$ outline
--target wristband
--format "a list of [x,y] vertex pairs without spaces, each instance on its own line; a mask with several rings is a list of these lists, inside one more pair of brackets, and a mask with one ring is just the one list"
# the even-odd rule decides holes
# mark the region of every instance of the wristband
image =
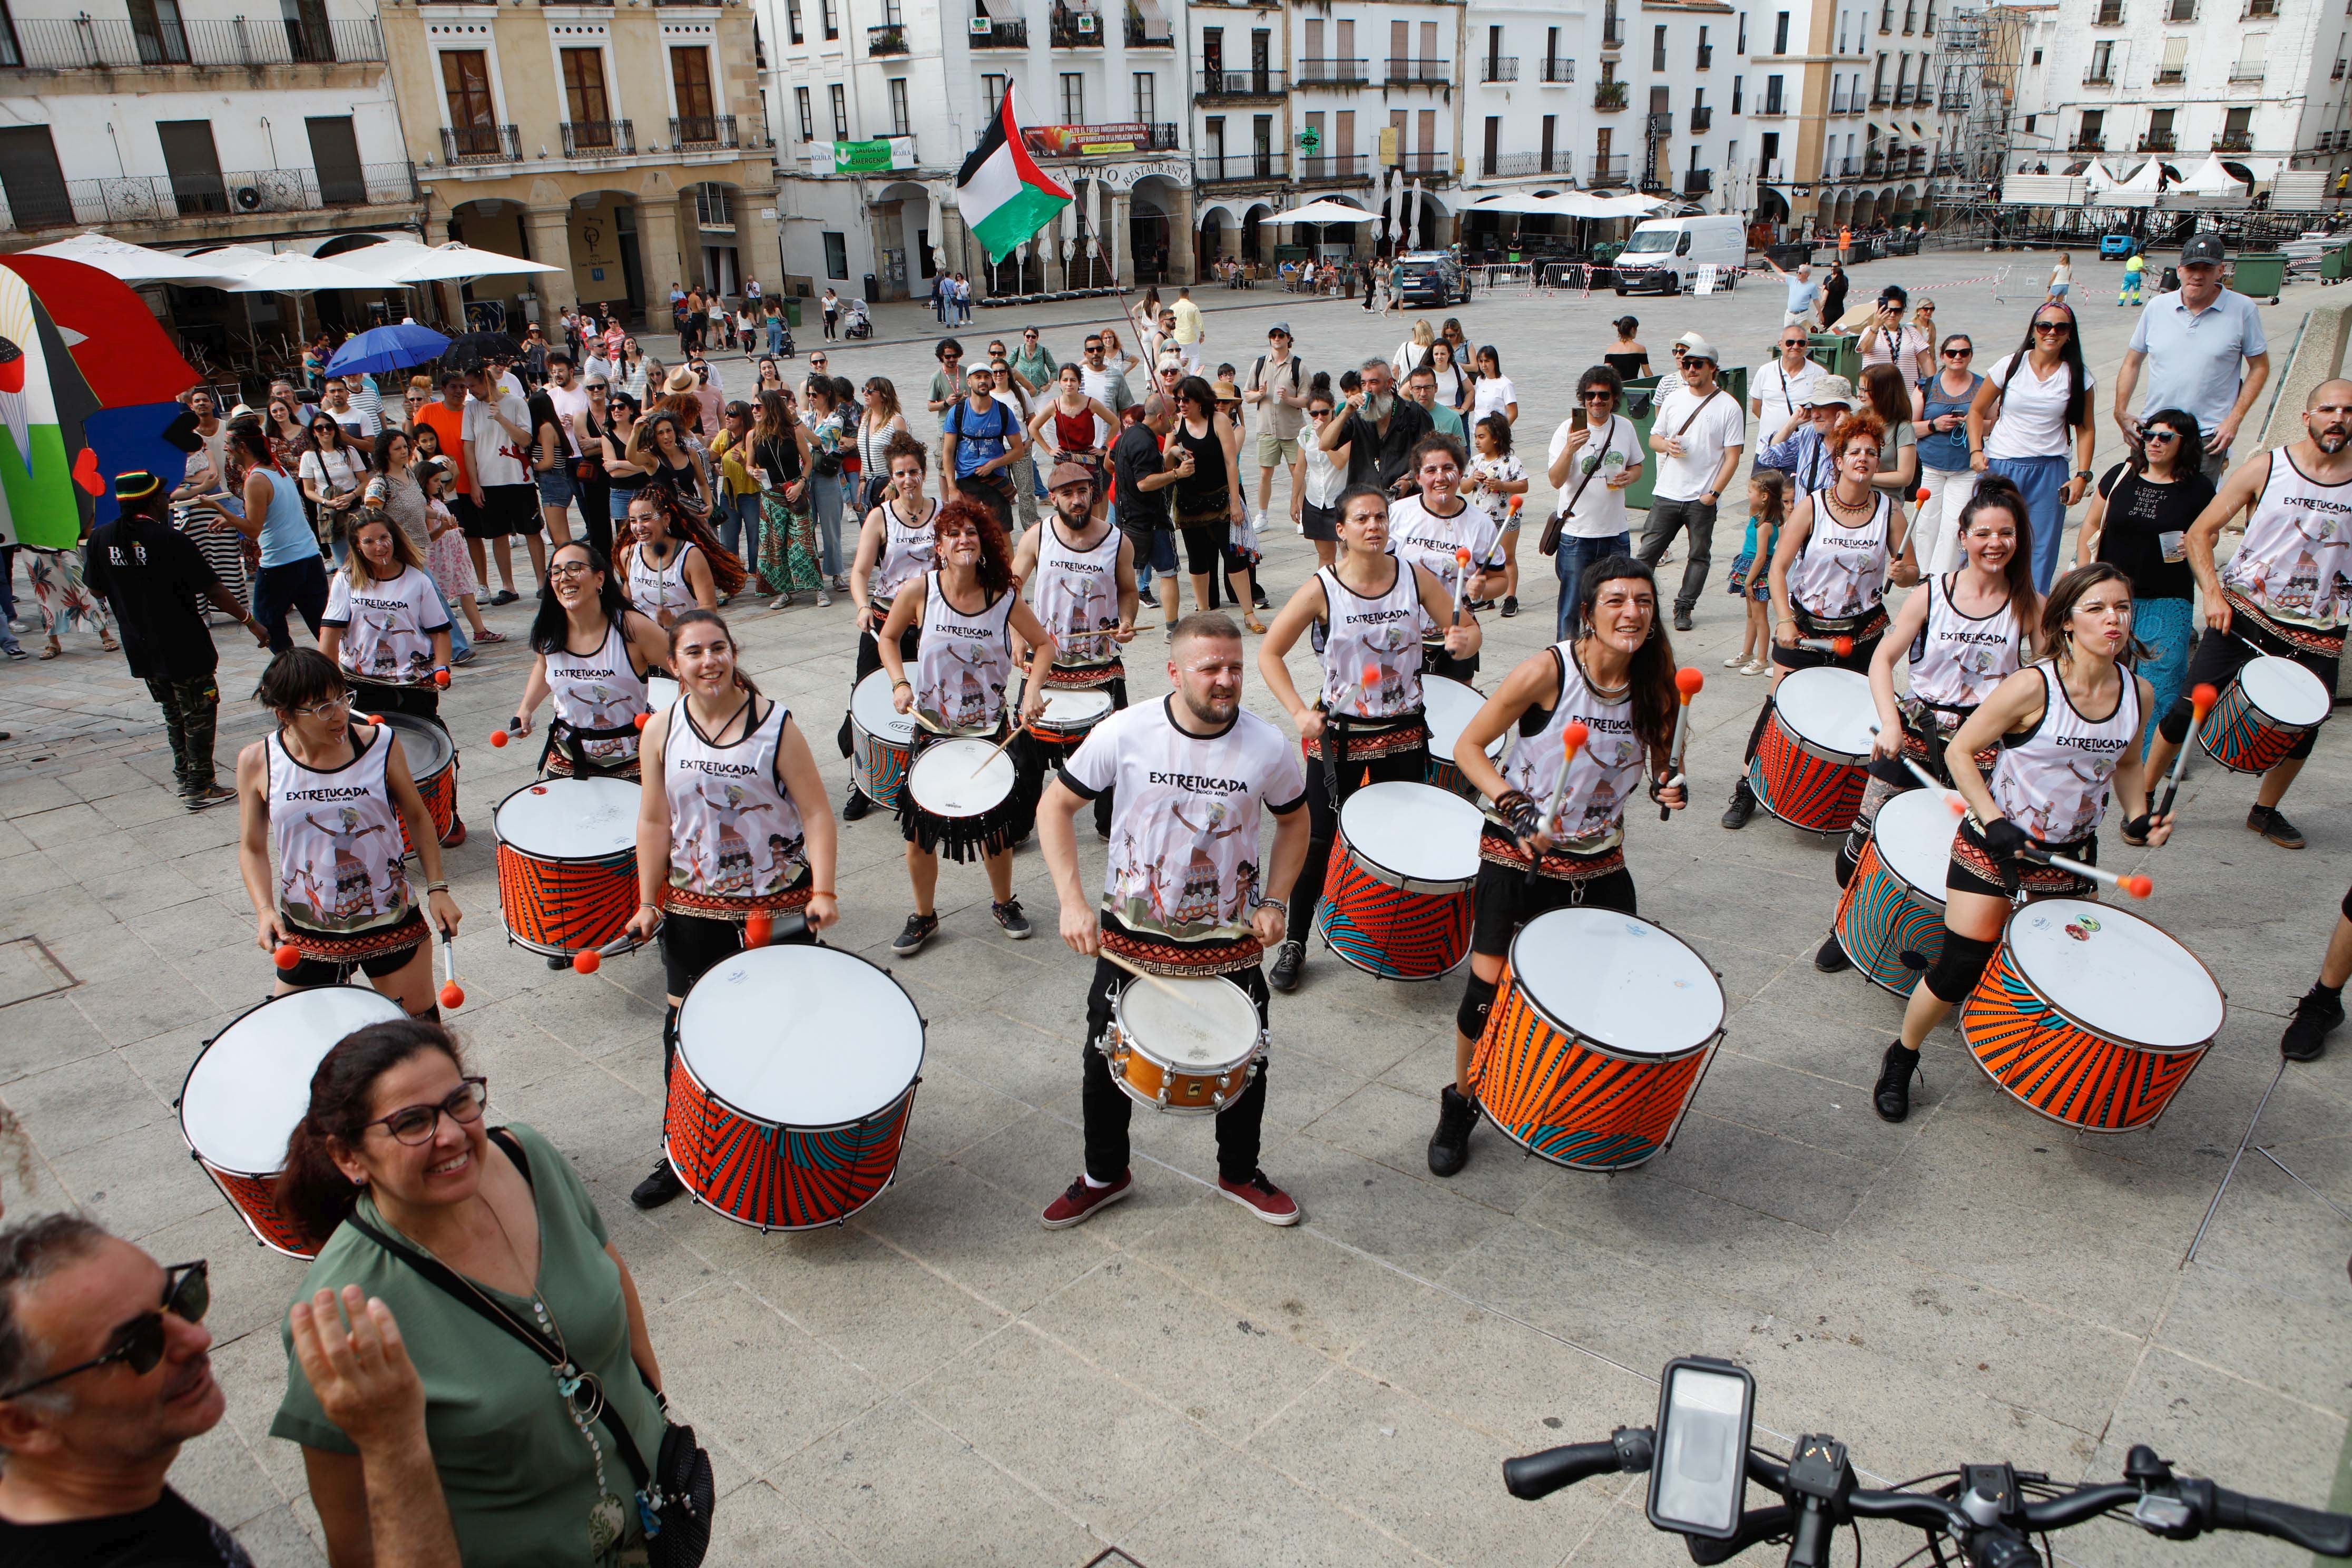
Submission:
[[901,687],[906,687],[911,689],[911,683],[903,679],[893,681],[890,689],[894,690]]
[[426,882],[425,889],[428,894],[435,892],[447,892],[450,884],[445,879],[436,879]]
[[1268,897],[1261,899],[1259,907],[1271,907],[1279,910],[1286,917],[1289,906],[1286,899]]

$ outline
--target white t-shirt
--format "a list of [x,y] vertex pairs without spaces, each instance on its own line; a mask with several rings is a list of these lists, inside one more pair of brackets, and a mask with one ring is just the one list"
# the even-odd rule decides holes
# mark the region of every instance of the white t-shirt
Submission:
[[1658,400],[1652,428],[1654,434],[1678,437],[1685,449],[1681,457],[1659,455],[1654,492],[1657,499],[1670,500],[1697,500],[1713,482],[1726,450],[1744,446],[1745,414],[1738,399],[1718,384],[1715,395],[1699,409],[1700,396],[1685,384],[1671,386]]
[[[1390,519],[1391,551],[1402,561],[1417,564],[1435,577],[1450,597],[1463,579],[1456,551],[1467,548],[1474,569],[1493,559],[1500,531],[1494,518],[1462,497],[1462,511],[1448,519],[1430,510],[1418,494],[1401,499],[1391,505]],[[1423,609],[1417,612],[1423,641],[1435,642],[1443,637],[1444,629]]]
[[430,685],[432,680],[432,634],[446,629],[449,623],[431,578],[415,567],[404,565],[394,577],[354,588],[348,574],[338,570],[332,576],[327,607],[320,625],[344,630],[340,660],[345,672],[354,677],[384,685]]
[[[2011,376],[2020,357],[2014,353],[2001,359],[1990,371],[1989,379],[2002,391],[2000,415],[1987,436],[1984,451],[1990,459],[2011,459],[2069,454],[2069,434],[2064,418],[2070,386],[2069,372],[2063,361],[2047,380],[2038,380],[2029,366],[2022,374]],[[2095,379],[2085,365],[2084,375],[2085,393],[2084,417],[2089,420]]]
[[313,482],[322,494],[339,495],[359,489],[363,481],[363,465],[350,447],[338,447],[333,449],[305,452],[299,461],[297,478]]
[[[491,405],[469,394],[463,409],[463,433],[468,447],[468,472],[483,489],[534,482],[525,447],[512,437],[492,415]],[[501,393],[497,410],[517,427],[528,430],[531,421],[527,402],[518,394]]]
[[1473,386],[1473,401],[1467,422],[1474,425],[1477,419],[1490,414],[1507,414],[1507,406],[1517,401],[1515,385],[1507,376],[1481,377]]
[[1331,455],[1322,449],[1318,440],[1308,439],[1302,443],[1307,463],[1307,476],[1304,499],[1307,504],[1326,509],[1331,508],[1348,486],[1347,469],[1335,462]]
[[1428,347],[1416,344],[1409,337],[1400,347],[1392,357],[1391,364],[1400,386],[1422,363],[1431,357],[1431,351]]
[[547,387],[549,397],[559,416],[559,426],[565,433],[568,455],[577,457],[580,452],[578,431],[585,426],[588,421],[589,406],[587,395],[576,379],[571,388],[559,387],[551,382]]
[[1795,373],[1786,373],[1777,356],[1752,370],[1748,384],[1748,397],[1761,406],[1761,420],[1766,429],[1776,429],[1801,410],[1826,371],[1811,358]]
[[1458,406],[1467,374],[1456,363],[1439,368],[1433,363],[1432,370],[1435,379],[1437,402],[1448,407]]
[[[1640,467],[1645,459],[1632,420],[1613,415],[1608,428],[1595,434],[1580,451],[1566,485],[1559,492],[1562,508],[1584,483],[1585,462],[1596,462],[1603,470],[1594,475],[1563,523],[1562,533],[1579,538],[1602,538],[1626,532],[1629,527],[1623,489],[1611,487],[1608,480]],[[1562,422],[1551,438],[1546,467],[1558,460],[1573,431],[1573,419]]]

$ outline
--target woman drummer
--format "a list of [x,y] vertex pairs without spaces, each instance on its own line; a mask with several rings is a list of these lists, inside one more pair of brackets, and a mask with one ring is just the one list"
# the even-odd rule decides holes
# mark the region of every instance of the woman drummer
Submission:
[[[1487,581],[1485,564],[1496,550],[1500,532],[1493,517],[1459,492],[1467,458],[1461,440],[1442,432],[1423,437],[1410,452],[1407,468],[1420,487],[1418,492],[1396,500],[1390,510],[1389,534],[1397,555],[1424,569],[1437,580],[1446,605],[1442,612],[1423,611],[1420,617],[1423,671],[1471,683],[1479,668],[1476,652],[1456,657],[1444,647],[1444,632],[1455,622],[1454,597],[1458,590],[1465,603],[1482,597]],[[1479,566],[1474,572],[1460,564],[1464,549]],[[1493,581],[1500,584],[1500,568],[1496,565]]]
[[[414,1017],[437,1017],[427,926],[453,937],[460,918],[442,874],[441,846],[394,731],[380,722],[354,722],[350,682],[335,663],[318,649],[296,648],[276,657],[264,672],[255,696],[278,720],[276,732],[242,749],[236,766],[241,815],[240,868],[257,921],[257,945],[281,960],[274,994],[342,982],[354,968]],[[408,879],[400,838],[404,821],[426,879],[425,906],[417,905]]]
[[451,623],[414,542],[384,512],[369,510],[350,524],[348,554],[332,584],[319,631],[319,650],[341,668],[355,704],[373,713],[397,711],[438,723],[438,689],[448,681],[451,653]]
[[[1055,656],[1055,641],[1018,594],[1010,545],[993,510],[961,500],[938,509],[932,524],[937,564],[897,591],[877,642],[882,666],[890,673],[894,709],[917,720],[916,741],[899,812],[916,909],[891,947],[902,958],[918,952],[940,929],[934,904],[940,846],[957,861],[983,857],[992,892],[993,919],[1012,940],[1026,940],[1032,929],[1012,889],[1011,852],[1033,825],[1035,801],[1018,789],[994,808],[973,818],[950,819],[924,811],[916,798],[911,770],[928,745],[950,738],[1004,738],[1014,633],[1048,666]],[[1025,726],[1043,710],[1046,688],[1041,681],[1026,683],[1019,721]],[[913,679],[909,679],[901,639],[920,627]]]
[[[1455,745],[1454,763],[1486,802],[1469,976],[1457,1015],[1454,1080],[1441,1089],[1440,1117],[1426,1155],[1433,1173],[1451,1177],[1465,1165],[1478,1109],[1471,1095],[1471,1068],[1515,933],[1526,921],[1554,909],[1587,905],[1637,913],[1636,888],[1622,854],[1625,807],[1644,784],[1649,799],[1675,810],[1687,804],[1685,787],[1665,780],[1679,701],[1673,649],[1659,618],[1655,578],[1648,564],[1619,554],[1589,566],[1578,589],[1575,638],[1552,645],[1518,664],[1471,720]],[[1518,737],[1507,763],[1498,768],[1486,750],[1507,731]],[[1569,725],[1583,724],[1588,738],[1571,758],[1565,749]]]
[[[1430,733],[1423,711],[1422,683],[1432,648],[1458,666],[1474,663],[1482,635],[1474,619],[1454,626],[1453,598],[1444,582],[1402,550],[1390,549],[1391,509],[1383,490],[1367,484],[1344,490],[1336,503],[1339,557],[1303,584],[1277,616],[1261,647],[1258,667],[1273,695],[1290,713],[1306,753],[1310,835],[1307,858],[1288,904],[1286,931],[1267,982],[1285,993],[1296,989],[1303,969],[1306,936],[1326,878],[1344,796],[1363,782],[1425,782]],[[1325,667],[1321,688],[1312,707],[1300,697],[1285,661],[1290,649],[1310,629]],[[1443,626],[1442,642],[1423,644],[1423,625]]]
[[581,539],[557,547],[550,555],[548,585],[542,591],[529,637],[536,657],[519,708],[507,727],[509,736],[527,736],[541,700],[552,696],[554,710],[538,765],[542,777],[639,777],[639,728],[647,710],[647,676],[669,659],[669,637],[647,616],[631,605],[603,554]]
[[[899,589],[929,574],[937,563],[933,528],[941,504],[924,491],[929,448],[909,433],[902,429],[890,437],[881,454],[886,467],[879,502],[867,513],[858,537],[849,577],[849,595],[856,607],[859,633],[851,691],[882,666],[877,637]],[[863,818],[875,805],[852,782],[842,816],[850,822]],[[902,660],[916,658],[920,627],[910,626],[898,642]],[[845,755],[850,751],[850,718],[845,712],[839,738]]]
[[[783,703],[765,698],[738,666],[738,650],[726,624],[713,610],[690,609],[679,616],[670,633],[670,657],[684,695],[648,721],[638,749],[644,775],[636,840],[640,904],[625,930],[641,943],[660,931],[667,1007],[663,1031],[665,1085],[676,1057],[678,1010],[687,990],[714,963],[767,940],[766,927],[779,916],[801,915],[804,923],[776,939],[805,942],[835,921],[836,827],[806,738]],[[657,1207],[684,1191],[665,1158],[632,1192],[631,1202],[643,1210]]]
[[654,479],[634,493],[627,503],[628,542],[619,547],[619,563],[631,605],[662,628],[669,628],[683,613],[695,607],[715,610],[719,593],[710,554],[680,530],[681,514],[672,491],[663,480]]
[[[2032,584],[2027,504],[2012,482],[1996,474],[1979,479],[1958,521],[1960,569],[1928,580],[1899,607],[1871,663],[1869,677],[1876,720],[1868,782],[1857,816],[1837,855],[1836,876],[1842,889],[1850,882],[1880,807],[1894,795],[1920,786],[1905,762],[1914,761],[1948,787],[1952,779],[1943,752],[1952,734],[1999,684],[2030,660],[2034,651],[2041,602]],[[1838,973],[1852,965],[1833,930],[1814,957],[1815,969]],[[1897,662],[1907,663],[1907,694],[1897,696],[1894,675]],[[1992,767],[1998,754],[1990,748],[1973,759],[1979,772]]]
[[[2149,684],[2121,661],[2135,655],[2129,578],[2110,563],[2076,567],[2055,583],[2041,611],[2040,641],[2052,653],[2005,679],[1955,732],[1944,749],[1953,783],[1968,806],[1954,840],[1948,875],[1944,949],[1909,1000],[1899,1037],[1885,1049],[1873,1097],[1879,1117],[1898,1123],[1908,1114],[1911,1079],[1926,1036],[1971,992],[1999,946],[2014,899],[2095,898],[2097,884],[2040,860],[2052,854],[2095,865],[2098,826],[2113,794],[2124,805],[2126,837],[2160,847],[2170,835],[2170,816],[2153,816],[2137,738],[2151,695]],[[1999,753],[1989,780],[1977,767],[1976,754],[1990,748]]]
[[[1772,695],[1790,671],[1824,666],[1866,673],[1889,624],[1883,595],[1889,581],[1906,586],[1917,578],[1906,556],[1906,527],[1892,497],[1875,484],[1885,426],[1874,414],[1864,408],[1841,417],[1829,442],[1836,478],[1797,502],[1780,529],[1769,570],[1771,602],[1777,607],[1771,685],[1743,753],[1743,766],[1721,823],[1727,829],[1742,828],[1757,807],[1746,764],[1752,762],[1772,710]],[[1826,645],[1843,641],[1846,652]]]

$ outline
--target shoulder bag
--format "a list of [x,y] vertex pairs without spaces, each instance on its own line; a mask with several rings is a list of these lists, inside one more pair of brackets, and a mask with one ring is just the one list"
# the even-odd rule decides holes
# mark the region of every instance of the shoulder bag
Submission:
[[[1603,431],[1601,450],[1567,502],[1548,520],[1538,546],[1539,553],[1546,556],[1556,555],[1566,520],[1572,512],[1577,502],[1604,465],[1609,441],[1613,440],[1613,428],[1616,416],[1612,412],[1610,424]],[[1687,428],[1690,420],[1685,420],[1683,428]]]

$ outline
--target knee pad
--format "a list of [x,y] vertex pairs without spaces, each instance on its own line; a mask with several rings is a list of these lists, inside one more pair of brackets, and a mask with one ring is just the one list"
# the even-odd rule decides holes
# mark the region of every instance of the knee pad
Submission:
[[2178,747],[2186,740],[2194,714],[2192,704],[2186,697],[2176,700],[2158,721],[2158,731],[2169,743]]
[[[1497,993],[1497,984],[1479,978],[1473,971],[1466,982],[1465,994],[1456,1015],[1457,1028],[1464,1037],[1475,1042],[1482,1036],[1490,1009]],[[2347,900],[2352,902],[2352,894],[2347,894]]]
[[1975,987],[1998,946],[1998,942],[1969,938],[1947,931],[1941,954],[1924,978],[1924,983],[1937,998],[1953,1006],[1962,1003]]
[[664,1058],[664,1075],[666,1083],[677,1051],[679,1009],[676,1006],[667,1007],[662,1032],[662,1040]]
[[2287,754],[2286,760],[2306,760],[2313,752],[2319,731],[2318,727],[2315,726],[2305,731],[2300,738]]

